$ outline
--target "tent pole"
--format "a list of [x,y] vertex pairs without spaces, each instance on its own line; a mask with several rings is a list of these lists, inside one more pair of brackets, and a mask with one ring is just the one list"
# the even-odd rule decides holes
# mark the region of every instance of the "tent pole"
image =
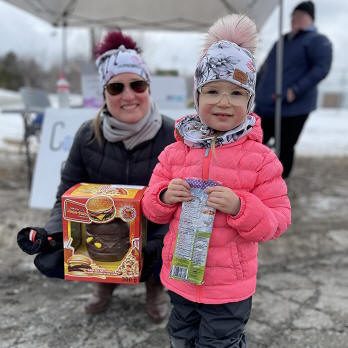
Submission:
[[97,40],[96,37],[96,31],[95,27],[91,27],[89,30],[90,44],[91,48],[90,53],[90,61],[93,62],[94,62],[96,57],[95,56],[95,48]]
[[283,67],[283,37],[282,33],[283,21],[283,0],[279,0],[279,39],[277,43],[276,52],[276,89],[275,112],[275,147],[276,153],[279,157],[281,145],[281,108],[283,95],[282,91],[283,75],[282,77]]
[[65,76],[66,76],[66,72],[67,56],[67,22],[65,16],[64,16],[62,24],[62,48],[61,67],[61,73]]

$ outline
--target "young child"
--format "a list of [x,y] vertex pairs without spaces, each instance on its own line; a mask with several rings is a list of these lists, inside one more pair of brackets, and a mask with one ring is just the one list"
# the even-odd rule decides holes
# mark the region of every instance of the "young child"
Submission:
[[[229,15],[219,20],[210,28],[204,49],[195,71],[194,92],[195,104],[198,114],[185,116],[177,121],[175,131],[177,142],[166,147],[160,155],[142,202],[144,214],[151,221],[162,224],[171,223],[165,238],[162,254],[163,264],[161,272],[161,281],[168,290],[173,306],[168,325],[172,347],[247,347],[244,329],[250,315],[252,296],[255,292],[256,284],[258,243],[277,238],[290,225],[290,205],[287,195],[287,187],[281,176],[282,166],[274,153],[262,143],[262,133],[259,117],[251,111],[253,105],[256,77],[255,61],[253,56],[257,38],[256,26],[248,17],[240,15]],[[204,190],[208,195],[207,206],[216,210],[206,261],[203,283],[198,285],[191,282],[173,278],[171,272],[183,202],[188,202],[193,198],[189,183],[191,178],[210,180],[219,183]]]

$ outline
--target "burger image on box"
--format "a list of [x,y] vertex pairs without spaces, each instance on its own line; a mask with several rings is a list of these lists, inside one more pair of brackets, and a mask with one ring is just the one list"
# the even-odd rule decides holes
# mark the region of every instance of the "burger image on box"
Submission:
[[69,257],[67,264],[68,262],[68,268],[69,272],[83,272],[88,269],[91,269],[91,266],[92,260],[88,257],[84,255],[80,254],[76,254]]
[[98,223],[104,223],[112,220],[115,216],[116,210],[112,198],[108,196],[96,196],[91,198],[86,202],[86,206],[89,217],[93,222]]
[[145,187],[141,186],[128,186],[79,183],[66,191],[62,197],[63,225],[64,251],[64,267],[65,279],[70,280],[122,283],[138,283],[140,279],[142,263],[142,249],[143,243],[146,239],[146,221],[142,215],[140,203]]

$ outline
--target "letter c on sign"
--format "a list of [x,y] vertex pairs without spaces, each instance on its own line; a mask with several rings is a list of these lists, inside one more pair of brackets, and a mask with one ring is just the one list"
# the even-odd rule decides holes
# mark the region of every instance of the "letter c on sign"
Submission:
[[64,126],[64,122],[57,122],[53,124],[51,136],[50,141],[50,149],[53,151],[57,151],[61,149],[63,145],[63,140],[59,140],[57,133],[59,130],[59,128],[65,128]]

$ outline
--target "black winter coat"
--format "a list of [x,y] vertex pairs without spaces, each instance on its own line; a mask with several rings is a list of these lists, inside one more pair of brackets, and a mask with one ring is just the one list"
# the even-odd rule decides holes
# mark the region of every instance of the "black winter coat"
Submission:
[[[50,218],[45,227],[49,234],[53,234],[58,232],[62,232],[62,221],[61,198],[62,194],[68,189],[74,185],[81,182],[89,183],[112,184],[143,185],[147,185],[150,179],[153,170],[157,162],[157,158],[161,152],[166,146],[175,141],[174,136],[174,121],[166,116],[162,116],[163,121],[162,126],[154,138],[138,145],[133,150],[126,150],[122,142],[112,143],[103,138],[102,144],[99,144],[93,133],[93,121],[91,120],[84,123],[79,129],[76,134],[68,157],[61,174],[61,180],[56,197],[56,202],[51,212]],[[158,230],[158,225],[148,222],[148,239],[156,238],[156,230]]]

